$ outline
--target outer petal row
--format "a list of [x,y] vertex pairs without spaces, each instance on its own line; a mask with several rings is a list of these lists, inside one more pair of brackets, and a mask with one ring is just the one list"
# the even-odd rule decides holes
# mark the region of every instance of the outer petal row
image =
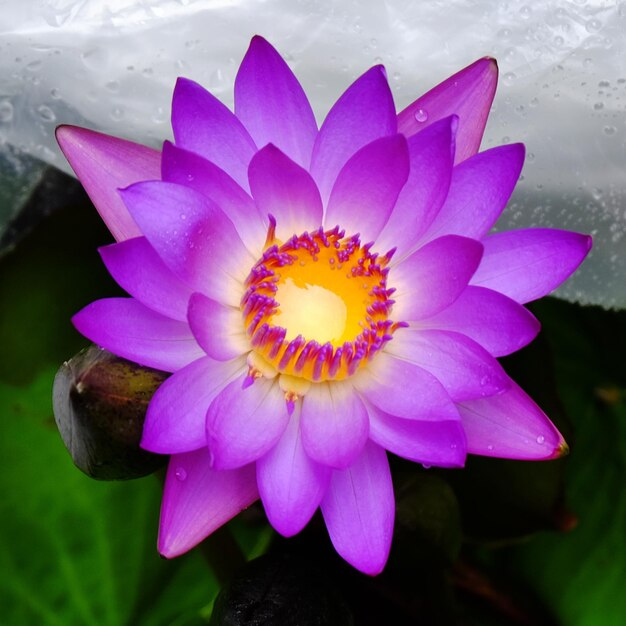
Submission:
[[87,306],[73,317],[72,321],[79,332],[98,345],[120,356],[149,367],[171,372],[177,371],[204,355],[186,323],[171,319],[149,309],[133,298],[110,298],[96,301]]
[[398,116],[398,130],[406,135],[411,136],[429,124],[453,114],[458,115],[460,124],[457,138],[456,163],[463,161],[478,151],[497,84],[498,70],[495,59],[486,57],[475,62],[449,78],[429,91],[406,108]]

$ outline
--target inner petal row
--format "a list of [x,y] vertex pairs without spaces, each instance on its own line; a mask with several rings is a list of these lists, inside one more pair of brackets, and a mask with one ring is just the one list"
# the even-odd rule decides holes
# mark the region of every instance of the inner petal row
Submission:
[[311,381],[340,380],[350,376],[366,363],[391,339],[397,327],[404,325],[389,319],[394,301],[390,298],[395,290],[387,287],[388,265],[394,250],[382,256],[371,251],[372,244],[361,245],[359,235],[346,236],[339,226],[325,232],[322,228],[293,237],[283,244],[274,240],[275,224],[272,220],[268,234],[267,247],[261,259],[253,267],[246,281],[246,290],[241,302],[244,324],[255,353],[279,372]]

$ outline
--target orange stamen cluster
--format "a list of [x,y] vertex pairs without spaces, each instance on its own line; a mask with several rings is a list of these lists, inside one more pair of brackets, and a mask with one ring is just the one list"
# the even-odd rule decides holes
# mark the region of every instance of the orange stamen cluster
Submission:
[[[352,375],[378,352],[390,340],[395,329],[403,324],[394,323],[389,317],[394,301],[390,298],[395,289],[387,289],[388,265],[394,250],[382,256],[371,252],[371,244],[361,245],[358,235],[347,237],[339,227],[326,231],[321,229],[293,237],[281,245],[274,243],[275,222],[271,220],[267,247],[262,257],[252,269],[246,281],[246,290],[241,302],[244,324],[255,353],[279,372],[311,381],[340,380]],[[308,304],[315,289],[326,296],[333,307],[336,300],[343,314],[342,320],[330,317],[323,300],[313,305]],[[326,338],[306,337],[296,331],[303,325],[315,328],[316,316],[320,319],[319,330],[312,332]],[[329,332],[327,320],[340,329]],[[288,306],[281,309],[281,297]],[[336,334],[329,339],[328,332]]]

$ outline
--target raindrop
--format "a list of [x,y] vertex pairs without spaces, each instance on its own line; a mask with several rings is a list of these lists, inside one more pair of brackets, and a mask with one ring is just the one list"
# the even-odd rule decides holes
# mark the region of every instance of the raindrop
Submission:
[[14,111],[13,105],[7,100],[2,100],[4,101],[0,101],[0,122],[9,122],[12,120]]
[[545,437],[541,435],[539,436],[538,436],[536,440],[539,445],[543,444],[545,440]]
[[118,121],[123,119],[124,115],[124,110],[120,107],[115,107],[111,112],[111,117],[114,121]]
[[593,106],[594,110],[600,110],[604,108],[604,104],[601,102],[596,102]]
[[26,69],[30,71],[38,71],[42,65],[42,61],[40,60],[36,60],[31,62],[26,65]]
[[53,88],[50,90],[50,94],[51,98],[57,100],[61,98],[61,94],[58,88]]
[[424,464],[423,462],[422,467],[425,469],[430,469],[431,467],[431,465],[429,464]]
[[494,447],[494,446],[490,444],[490,445],[487,446],[487,450],[492,451],[493,451]]
[[521,7],[520,12],[522,16],[522,17],[527,18],[531,16],[532,11],[531,7],[524,5],[526,6]]
[[422,123],[426,122],[428,119],[428,112],[425,110],[420,108],[415,112],[414,116],[417,122]]
[[108,90],[115,93],[119,91],[119,89],[120,85],[118,81],[114,80],[107,82],[105,86],[107,90]]
[[614,126],[606,126],[603,128],[603,132],[607,135],[613,135],[617,132],[617,128]]
[[181,467],[177,467],[175,471],[175,476],[177,480],[182,481],[180,482],[185,481],[187,477],[187,473],[185,469]]
[[503,79],[503,80],[505,84],[510,85],[515,81],[516,77],[515,73],[512,72],[508,72],[504,74]]
[[597,19],[593,19],[587,22],[585,27],[587,31],[587,32],[592,33],[598,32],[601,28],[602,27],[602,23]]
[[53,122],[57,119],[51,108],[45,105],[40,105],[37,109],[40,118],[44,121],[49,122]]

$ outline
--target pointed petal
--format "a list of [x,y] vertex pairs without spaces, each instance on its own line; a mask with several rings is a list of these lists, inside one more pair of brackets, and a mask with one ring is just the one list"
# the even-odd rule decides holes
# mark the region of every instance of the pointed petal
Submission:
[[570,276],[580,265],[591,249],[592,241],[590,236],[568,231],[552,229],[526,229],[492,234],[483,240],[485,254],[478,269],[471,282],[476,285],[486,287],[502,293],[522,304],[539,298],[550,293]]
[[319,228],[322,223],[323,209],[318,189],[309,173],[289,158],[276,147],[270,144],[258,152],[251,161],[249,169],[249,180],[252,193],[260,214],[266,216],[270,214],[276,218],[278,238],[284,241],[293,236]]
[[163,146],[162,165],[162,174],[163,180],[192,188],[212,200],[229,217],[247,248],[256,256],[261,254],[266,235],[265,216],[260,215],[251,196],[223,170],[213,163],[192,152],[181,149],[166,141]]
[[187,323],[173,320],[151,310],[132,298],[109,298],[93,302],[72,317],[73,324],[80,333],[98,345],[119,356],[143,365],[170,372],[175,371],[202,357],[204,353],[192,335]]
[[115,238],[120,241],[141,235],[141,231],[129,213],[118,193],[118,189],[142,180],[151,180],[160,178],[160,153],[148,147],[86,129],[67,125],[57,127],[56,137],[62,151],[78,177],[103,220]]
[[370,575],[380,574],[386,564],[392,540],[395,511],[395,504],[389,464],[384,450],[373,442],[368,442],[360,456],[350,468],[342,471],[334,471],[326,494],[321,504],[322,513],[332,542],[336,550],[346,561],[359,570]]
[[295,410],[286,429],[278,443],[264,456],[257,461],[257,479],[260,495],[268,518],[273,527],[284,536],[289,537],[295,535],[305,527],[318,507],[329,483],[331,471],[328,467],[316,463],[305,453],[302,443],[300,431],[300,416],[301,404],[297,402]]
[[331,228],[338,224],[348,234],[360,233],[362,242],[371,242],[375,240],[387,222],[402,188],[407,180],[409,172],[409,157],[406,139],[401,134],[378,139],[363,147],[350,158],[341,170],[333,187],[328,204],[325,220],[326,226]]
[[208,357],[203,357],[178,370],[160,386],[150,401],[146,415],[143,431],[141,445],[144,449],[161,454],[174,454],[198,449],[206,446],[206,432],[205,423],[207,410],[214,398],[233,380],[240,377],[247,369],[245,359],[241,358],[228,362],[216,361]]
[[380,352],[366,368],[352,377],[351,381],[360,394],[369,402],[381,410],[395,416],[410,419],[438,421],[458,419],[458,413],[449,396],[439,381],[427,371],[413,364],[395,357],[385,352]]
[[476,155],[454,168],[448,196],[437,216],[421,239],[422,243],[447,234],[455,234],[478,239],[483,238],[495,223],[506,206],[521,172],[525,152],[523,144],[512,144],[496,147]]
[[239,378],[228,385],[214,400],[210,406],[206,418],[207,438],[213,458],[213,467],[217,469],[230,469],[243,466],[265,455],[278,441],[286,428],[289,418],[283,394],[278,387],[275,379],[271,380],[261,377],[246,389],[242,388],[243,379]]
[[428,328],[455,331],[463,334],[474,340],[495,357],[505,356],[518,350],[532,341],[540,331],[540,325],[536,318],[525,308],[511,299],[497,292],[481,287],[469,286],[453,304],[432,317],[421,320],[413,325],[416,329],[424,329]]
[[247,353],[251,350],[250,342],[245,335],[241,312],[238,308],[223,305],[199,293],[194,293],[189,302],[188,318],[191,331],[199,344],[211,358],[221,361],[225,361]]
[[502,394],[488,398],[463,402],[458,405],[467,439],[467,453],[523,460],[547,460],[562,456],[567,450],[567,446],[562,436],[545,414],[524,391],[511,381],[511,388]]
[[269,143],[273,143],[290,158],[303,167],[309,168],[311,155],[317,132],[317,126],[312,109],[300,84],[287,64],[276,50],[264,39],[257,35],[252,38],[249,48],[239,68],[234,86],[235,104],[235,113],[249,131],[257,146],[262,147]]
[[497,360],[478,344],[462,334],[444,330],[418,330],[407,328],[401,328],[394,333],[393,338],[386,346],[387,351],[397,357],[418,365],[436,377],[454,401],[468,400],[497,394],[508,388],[509,379]]
[[99,252],[109,272],[118,284],[133,297],[152,310],[175,320],[186,321],[188,302],[193,291],[176,277],[161,259],[145,237],[138,237],[100,248]]
[[158,542],[158,550],[165,558],[173,558],[186,552],[258,499],[254,466],[249,466],[229,471],[215,471],[210,466],[210,456],[206,448],[196,451],[172,456],[169,463],[162,501]]
[[410,171],[407,182],[402,189],[387,223],[376,241],[376,248],[382,252],[397,247],[396,262],[408,253],[433,221],[447,196],[451,178],[454,153],[454,141],[458,120],[457,116],[451,116],[433,124],[424,130],[412,136],[408,140]]
[[463,467],[466,459],[466,443],[464,431],[460,419],[434,422],[428,421],[404,419],[384,413],[372,405],[368,405],[368,412],[370,419],[370,439],[387,450],[403,458],[430,466],[447,467]]
[[486,57],[478,60],[435,87],[403,110],[398,116],[398,130],[409,137],[427,125],[445,117],[455,114],[459,116],[459,127],[455,162],[458,163],[470,157],[478,151],[497,85],[498,71],[496,60]]
[[135,184],[121,192],[127,206],[148,240],[171,270],[193,289],[223,303],[238,306],[243,293],[243,280],[255,261],[240,239],[232,223],[215,203],[192,189],[172,183],[155,181]]
[[397,290],[393,297],[396,302],[394,306],[394,317],[399,320],[410,321],[429,317],[448,307],[461,295],[478,266],[482,253],[482,246],[478,241],[454,235],[448,235],[430,242],[391,269],[390,284]]
[[238,184],[247,190],[247,167],[256,149],[255,143],[243,125],[231,111],[215,97],[198,84],[188,79],[179,78],[174,89],[172,105],[172,126],[176,144],[180,147],[200,155],[215,164],[229,174]]
[[348,88],[331,109],[321,127],[314,146],[310,170],[318,185],[324,203],[328,200],[331,190],[339,172],[351,156],[362,147],[378,138],[396,134],[397,123],[392,95],[382,66],[375,66],[363,74]]
[[369,427],[366,408],[349,382],[333,381],[313,384],[303,399],[301,427],[302,431],[302,443],[307,454],[316,462],[336,468],[347,468],[361,452],[367,440]]

